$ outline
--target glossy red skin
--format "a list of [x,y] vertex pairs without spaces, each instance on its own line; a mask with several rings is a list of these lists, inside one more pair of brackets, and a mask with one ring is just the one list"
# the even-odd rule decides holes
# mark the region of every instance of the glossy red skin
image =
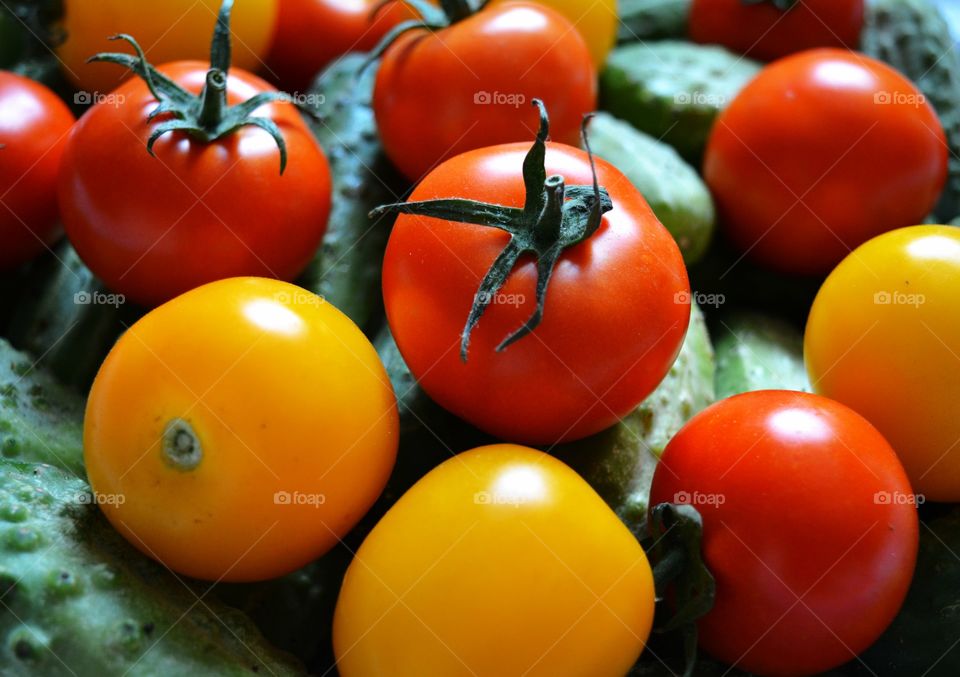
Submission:
[[[525,322],[535,308],[535,264],[531,258],[522,259],[501,291],[500,301],[489,306],[473,333],[466,365],[459,358],[460,337],[480,281],[510,236],[496,229],[406,215],[398,217],[385,256],[383,283],[387,319],[404,359],[425,391],[442,406],[498,438],[540,444],[580,438],[608,427],[630,411],[658,385],[676,358],[689,322],[689,284],[679,249],[642,197],[616,168],[597,158],[599,182],[608,189],[615,206],[592,237],[563,253],[549,286],[542,324],[532,333],[497,354],[494,347]],[[447,161],[428,176],[413,193],[411,201],[456,196],[520,207],[524,204],[521,165],[530,143],[516,143],[472,151]],[[562,144],[548,144],[546,173],[564,175],[567,185],[590,185],[591,175],[585,152]]]
[[0,208],[0,270],[13,268],[35,257],[47,248],[60,234],[57,218],[56,185],[60,161],[68,134],[75,121],[69,109],[54,93],[39,83],[7,71],[0,71],[0,147]]
[[[405,35],[386,52],[377,75],[374,94],[374,108],[381,138],[388,156],[407,178],[416,182],[441,161],[472,149],[531,139],[537,131],[528,110],[534,97],[544,101],[550,114],[552,139],[577,146],[582,117],[596,108],[597,76],[587,45],[565,17],[551,9],[530,3],[510,2],[489,7],[471,17],[435,33],[416,31]],[[516,104],[480,104],[475,101],[481,93],[520,96]]]
[[703,518],[703,555],[717,583],[714,609],[699,621],[699,645],[717,658],[752,673],[769,676],[814,675],[844,663],[869,646],[889,624],[900,607],[911,580],[918,548],[918,518],[913,504],[875,501],[877,491],[910,496],[910,483],[891,446],[864,418],[837,402],[811,394],[782,391],[759,391],[736,396],[715,404],[692,419],[668,444],[653,480],[651,503],[677,502],[677,492],[724,496],[723,505],[696,504]]
[[[276,121],[286,141],[289,161],[282,177],[279,172],[279,150],[269,135],[258,128],[248,127],[208,145],[181,133],[167,134],[154,144],[156,159],[146,152],[146,142],[157,123],[146,119],[157,103],[140,79],[127,81],[113,93],[114,99],[97,104],[78,121],[65,149],[59,187],[59,202],[66,232],[84,262],[113,290],[140,304],[153,306],[207,282],[235,276],[257,276],[293,280],[309,262],[324,234],[331,201],[330,175],[326,159],[297,110],[291,104],[279,103],[262,107],[256,114]],[[199,62],[178,62],[159,69],[192,92],[200,92],[208,66]],[[228,99],[231,105],[271,87],[257,77],[236,69],[229,74]]]
[[802,0],[785,14],[769,2],[749,5],[740,0],[693,0],[690,12],[689,26],[690,36],[693,41],[705,44],[720,44],[734,51],[765,61],[771,61],[790,54],[819,47],[831,47],[857,49],[864,22],[864,0]]
[[415,15],[399,1],[386,6],[374,16],[374,11],[381,0],[280,0],[277,30],[266,62],[267,70],[283,91],[301,92],[308,88],[317,74],[338,57],[349,52],[369,52],[391,28]]
[[[786,273],[826,274],[854,248],[882,232],[922,222],[935,205],[947,178],[948,151],[942,126],[932,106],[923,99],[915,86],[892,68],[858,53],[836,50],[812,50],[773,63],[745,87],[715,123],[705,155],[704,174],[717,203],[722,224],[731,241],[759,262]],[[876,103],[878,97],[897,95],[894,103]]]

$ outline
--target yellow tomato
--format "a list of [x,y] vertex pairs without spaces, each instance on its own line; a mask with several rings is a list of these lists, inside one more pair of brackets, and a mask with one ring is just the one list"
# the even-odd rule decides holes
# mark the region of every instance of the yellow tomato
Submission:
[[[609,53],[615,44],[618,24],[617,0],[599,0],[587,2],[583,0],[531,0],[538,4],[552,8],[566,17],[575,27],[588,45],[594,62],[598,69],[602,69]],[[494,0],[491,4],[510,2],[515,0]]]
[[395,460],[399,427],[393,390],[376,352],[358,328],[337,309],[292,284],[257,278],[237,278],[210,283],[180,296],[150,312],[122,336],[101,367],[88,399],[84,435],[86,468],[98,502],[111,522],[134,546],[178,572],[202,579],[238,581],[267,579],[292,571],[323,554],[361,518],[382,491]]
[[[173,61],[209,58],[211,40],[221,0],[155,0],[147,2],[131,0],[65,0],[63,26],[67,36],[65,43],[57,49],[65,73],[80,89],[89,93],[109,93],[129,75],[123,68],[109,64],[85,64],[86,59],[99,52],[130,51],[126,43],[110,42],[108,37],[121,33],[132,35],[140,44],[152,64],[159,65]],[[278,0],[240,0],[232,11],[231,20],[233,65],[250,71],[259,70],[273,36],[277,16]]]
[[850,406],[871,421],[885,436],[901,458],[915,490],[933,501],[960,501],[960,418],[957,407],[960,402],[960,230],[945,226],[917,226],[888,232],[859,247],[831,273],[817,296],[810,315],[805,338],[805,355],[808,371],[816,391]]
[[651,627],[655,596],[650,568],[641,546],[600,497],[575,472],[555,458],[528,448],[506,444],[479,448],[451,458],[424,477],[395,504],[367,537],[347,571],[334,617],[334,644],[339,670],[344,677],[383,675],[471,675],[475,677],[592,675],[623,677],[639,657]]

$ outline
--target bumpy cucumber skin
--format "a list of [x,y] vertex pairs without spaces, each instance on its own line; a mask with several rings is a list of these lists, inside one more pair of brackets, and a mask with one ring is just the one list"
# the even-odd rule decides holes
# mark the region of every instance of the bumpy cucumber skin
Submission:
[[801,332],[785,321],[757,313],[735,313],[717,320],[714,334],[716,358],[716,394],[719,399],[750,391],[777,389],[812,392],[803,361],[803,337]]
[[710,131],[718,114],[761,69],[761,65],[717,46],[705,46],[676,41],[662,41],[622,45],[613,51],[600,78],[601,108],[628,122],[638,129],[673,146],[684,157],[698,164],[703,154]]
[[891,625],[876,643],[860,657],[867,668],[858,662],[850,663],[851,673],[865,675],[874,674],[886,677],[956,677],[960,672],[960,645],[956,642],[960,634],[960,560],[956,557],[960,549],[960,508],[930,507],[943,513],[923,520],[925,528],[921,529],[919,550],[915,574],[903,606]]
[[871,0],[867,4],[865,27],[861,37],[861,48],[864,53],[886,62],[913,80],[938,113],[946,133],[951,152],[949,160],[950,171],[947,186],[935,212],[940,220],[950,220],[960,213],[960,55],[948,24],[938,8],[928,0]]
[[632,42],[640,40],[655,40],[677,38],[683,38],[686,34],[692,0],[619,0],[618,9],[620,24],[618,30],[618,42]]
[[692,303],[691,322],[678,358],[662,383],[636,410],[610,429],[580,441],[555,447],[550,451],[582,475],[639,539],[646,537],[647,511],[650,485],[657,462],[668,442],[691,417],[714,402],[714,355],[702,312]]
[[346,314],[362,329],[369,332],[376,329],[381,303],[380,284],[383,254],[394,217],[386,216],[371,220],[368,215],[375,206],[402,200],[394,188],[397,177],[382,151],[372,108],[372,95],[376,66],[372,65],[361,72],[366,55],[348,54],[335,63],[317,79],[309,94],[325,97],[316,109],[322,117],[309,123],[329,162],[333,181],[332,207],[324,240],[314,259],[298,280],[298,284],[318,294]]
[[13,312],[6,334],[14,346],[37,356],[40,365],[65,385],[84,390],[91,384],[102,361],[125,328],[137,320],[145,311],[108,290],[82,262],[69,242],[62,242],[53,252],[37,262],[21,288],[19,304]]
[[0,456],[7,460],[38,462],[54,465],[79,477],[84,477],[82,437],[84,402],[80,396],[56,383],[53,378],[37,367],[31,356],[15,350],[4,340],[0,338]]
[[716,210],[708,188],[694,169],[671,147],[636,129],[631,125],[605,113],[599,113],[590,121],[589,138],[592,150],[599,156],[617,167],[643,195],[659,219],[675,239],[688,266],[701,259],[709,247],[716,224]]
[[243,615],[204,596],[207,589],[175,578],[159,565],[138,553],[108,524],[91,500],[87,483],[50,466],[0,462],[0,585],[4,592],[0,609],[0,665],[5,676],[116,675],[146,676],[165,675],[301,675],[305,672],[289,657],[268,646]]

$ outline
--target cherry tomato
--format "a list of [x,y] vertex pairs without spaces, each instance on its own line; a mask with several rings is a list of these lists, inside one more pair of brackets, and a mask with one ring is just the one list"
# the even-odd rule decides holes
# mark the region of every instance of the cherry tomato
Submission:
[[[276,122],[287,144],[289,163],[281,176],[277,145],[267,132],[250,125],[209,144],[180,131],[162,136],[154,145],[155,158],[146,152],[146,142],[165,116],[147,121],[157,102],[142,80],[130,80],[92,108],[78,122],[66,146],[58,196],[66,232],[85,263],[113,289],[144,305],[155,305],[206,282],[238,275],[259,275],[291,280],[307,265],[323,236],[330,207],[331,183],[326,159],[294,105],[280,102],[264,105],[256,114]],[[200,93],[209,67],[199,62],[179,62],[158,69],[190,92]],[[232,69],[227,82],[227,103],[234,104],[273,88],[253,75]]]
[[703,520],[703,556],[716,581],[715,605],[699,622],[700,646],[714,657],[752,673],[770,676],[816,675],[852,659],[876,640],[897,613],[910,584],[918,547],[918,519],[909,481],[890,445],[865,419],[843,405],[816,395],[785,391],[755,391],[723,400],[695,416],[668,444],[653,478],[651,505],[667,502],[695,505]]
[[836,50],[813,50],[780,60],[762,71],[717,119],[707,147],[704,168],[705,177],[715,197],[723,226],[732,241],[759,262],[786,273],[825,274],[859,244],[882,232],[921,222],[934,206],[946,181],[948,153],[943,130],[936,113],[915,86],[892,68],[860,54]]
[[74,121],[72,113],[54,93],[39,83],[9,72],[0,71],[0,244],[0,269],[12,268],[27,261],[42,252],[60,233],[57,221],[56,186],[58,169],[66,140]]
[[864,22],[864,0],[797,0],[792,5],[790,0],[762,0],[758,2],[746,2],[742,0],[693,0],[690,11],[689,24],[690,37],[693,41],[706,44],[720,44],[734,51],[765,61],[771,61],[790,54],[818,47],[857,48]]
[[[617,0],[598,0],[594,2],[586,3],[581,0],[537,0],[538,4],[552,8],[567,18],[575,27],[587,44],[596,67],[600,70],[604,65],[608,55],[616,42],[618,23]],[[493,0],[493,4],[502,4],[514,0]]]
[[[645,398],[668,372],[681,346],[689,320],[689,285],[679,248],[640,194],[610,163],[596,159],[598,180],[609,192],[613,206],[594,235],[567,250],[560,256],[547,289],[542,321],[532,334],[498,352],[496,346],[530,317],[536,307],[537,263],[521,258],[503,287],[489,298],[490,304],[473,332],[466,363],[457,349],[482,279],[510,238],[499,229],[404,214],[397,219],[388,244],[383,271],[384,298],[388,321],[404,359],[426,392],[445,408],[499,438],[540,444],[581,438],[612,425]],[[450,160],[431,172],[411,195],[411,201],[456,197],[515,207],[523,206],[525,195],[521,167],[530,144],[517,143],[471,151]],[[568,185],[590,185],[593,178],[586,152],[560,144],[547,144],[545,174],[562,176]]]
[[147,314],[121,337],[100,369],[88,398],[84,435],[85,462],[90,482],[108,519],[134,546],[181,574],[212,580],[245,581],[276,577],[300,567],[323,554],[351,529],[381,493],[395,461],[399,425],[392,387],[372,345],[346,316],[314,295],[287,283],[259,278],[236,278],[208,284],[181,296]]
[[404,20],[414,18],[414,13],[399,0],[385,5],[382,10],[374,12],[382,2],[378,0],[279,0],[279,14],[276,34],[267,58],[267,70],[285,91],[295,92],[305,90],[317,74],[338,57],[349,52],[370,52],[391,28]]
[[960,399],[960,360],[957,353],[960,342],[960,232],[948,226],[917,226],[886,233],[857,248],[827,279],[813,304],[805,339],[805,357],[811,381],[818,392],[843,402],[870,420],[889,440],[901,458],[916,490],[932,500],[960,502],[960,424],[952,405]]
[[413,31],[404,35],[387,50],[378,71],[374,94],[374,108],[380,133],[388,157],[410,180],[418,180],[443,160],[472,149],[527,139],[532,133],[527,109],[534,98],[542,99],[550,110],[555,140],[576,145],[582,117],[596,107],[596,70],[585,42],[563,16],[548,8],[521,1],[490,6],[437,32]]
[[339,672],[346,677],[382,674],[385,668],[397,675],[518,675],[541,676],[570,675],[623,676],[637,660],[651,629],[655,592],[650,568],[641,546],[592,488],[565,464],[546,454],[512,444],[477,448],[450,459],[424,477],[396,503],[366,538],[345,576],[334,618],[334,644]]
[[[128,0],[64,0],[64,15],[63,26],[67,39],[57,50],[65,74],[92,99],[94,94],[106,95],[128,77],[128,72],[85,62],[94,54],[111,50],[116,45],[107,38],[120,33],[133,34],[141,41],[149,61],[157,63],[206,58],[210,50],[210,37],[216,23],[221,0],[164,0],[160,2],[132,2]],[[277,13],[277,0],[240,0],[236,5],[231,26],[234,37],[233,57],[236,67],[252,71],[260,68],[274,33]]]

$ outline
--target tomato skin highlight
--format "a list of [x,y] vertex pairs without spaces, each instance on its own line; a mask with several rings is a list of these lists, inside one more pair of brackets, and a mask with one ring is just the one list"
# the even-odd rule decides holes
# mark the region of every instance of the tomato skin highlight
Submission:
[[345,577],[336,608],[333,637],[338,669],[344,677],[384,674],[411,675],[529,675],[533,677],[563,675],[623,676],[636,662],[651,629],[655,593],[649,564],[639,543],[587,483],[559,460],[529,448],[504,444],[469,450],[441,464],[402,496],[366,538]]
[[812,50],[772,63],[747,85],[718,119],[711,134],[704,162],[704,175],[714,195],[724,230],[735,245],[759,262],[778,271],[806,275],[825,274],[855,247],[882,232],[920,222],[932,211],[946,182],[948,154],[943,128],[936,113],[912,83],[890,67],[863,55],[835,50]]
[[[372,345],[346,316],[307,291],[283,282],[257,278],[236,278],[208,284],[181,296],[147,314],[121,337],[100,369],[88,399],[84,435],[85,462],[92,488],[100,495],[124,497],[125,501],[100,504],[109,520],[135,547],[181,574],[208,580],[253,581],[284,575],[321,556],[352,528],[381,493],[395,461],[399,425],[393,389]],[[168,423],[186,420],[200,441],[202,456],[198,466],[188,471],[170,464],[162,441]]]
[[[279,173],[279,150],[267,132],[250,126],[209,144],[194,140],[180,131],[164,135],[154,145],[155,158],[148,154],[145,143],[160,120],[146,121],[157,102],[141,80],[130,80],[115,91],[112,98],[92,107],[77,123],[67,143],[59,185],[59,201],[66,232],[83,260],[110,288],[143,305],[154,306],[205,283],[239,275],[255,275],[291,280],[304,269],[323,237],[330,208],[331,182],[327,160],[294,106],[284,103],[267,104],[256,115],[275,120],[286,142],[290,160],[283,175]],[[208,66],[197,61],[164,65],[159,70],[195,94],[202,89]],[[228,79],[228,100],[231,105],[272,88],[259,78],[233,69]]]
[[918,520],[909,481],[891,446],[865,419],[841,404],[816,395],[786,391],[757,391],[722,400],[695,416],[667,446],[653,480],[651,506],[663,502],[694,504],[703,518],[703,555],[716,581],[715,607],[698,622],[700,647],[717,658],[752,673],[782,677],[819,674],[852,659],[876,640],[895,616],[909,588],[918,548]]
[[[522,258],[473,331],[467,363],[459,357],[461,334],[481,280],[510,237],[501,230],[401,214],[391,234],[384,261],[383,290],[388,321],[404,359],[426,392],[445,408],[499,438],[539,444],[576,439],[609,427],[646,397],[666,375],[682,344],[690,316],[689,284],[679,248],[642,197],[616,168],[598,157],[596,164],[600,185],[608,189],[614,205],[595,234],[562,254],[548,288],[542,323],[534,332],[498,353],[495,349],[505,337],[523,325],[535,309],[536,264],[529,258]],[[454,196],[522,208],[525,196],[521,168],[530,143],[515,143],[472,151],[447,161],[427,176],[411,195],[410,202]],[[566,145],[547,143],[546,173],[563,175],[567,185],[590,185],[592,177],[586,153]]]
[[13,73],[0,70],[0,183],[0,270],[13,268],[28,261],[43,252],[61,233],[57,222],[56,186],[60,162],[69,132],[75,121],[73,114],[53,92],[39,83]]
[[904,464],[916,490],[932,501],[960,502],[960,457],[956,444],[960,431],[954,405],[960,398],[960,365],[955,354],[960,343],[960,234],[955,227],[933,225],[904,228],[881,235],[858,248],[833,271],[822,286],[811,309],[805,337],[805,361],[815,391],[849,405],[873,423],[890,441]]
[[[117,45],[108,38],[121,33],[136,36],[144,47],[148,60],[155,64],[207,58],[210,52],[210,39],[217,21],[217,14],[222,0],[164,0],[160,2],[132,2],[128,0],[65,0],[63,27],[67,39],[57,50],[57,55],[63,64],[63,72],[79,88],[89,94],[106,95],[130,77],[130,73],[122,69],[87,63],[87,59],[97,53],[114,50]],[[277,0],[240,0],[232,11],[231,32],[234,37],[232,53],[234,67],[250,71],[259,70],[274,33],[277,16]]]
[[740,0],[693,0],[690,11],[689,28],[691,41],[706,44],[720,44],[735,52],[765,61],[770,61],[809,49],[828,47],[857,49],[864,23],[864,0],[800,0],[789,12],[783,12],[767,1],[750,5]]
[[266,70],[282,90],[290,92],[301,92],[308,88],[316,76],[335,59],[349,52],[370,52],[392,27],[415,16],[402,2],[396,1],[387,5],[374,16],[374,11],[379,4],[379,0],[280,0],[277,30],[267,58]]
[[535,130],[527,110],[534,98],[542,99],[550,112],[553,140],[578,145],[582,117],[596,108],[597,76],[586,43],[563,16],[548,8],[518,1],[495,5],[438,32],[414,31],[403,36],[386,52],[377,75],[374,94],[374,108],[381,138],[389,158],[408,179],[417,181],[444,160],[472,149],[529,139]]

